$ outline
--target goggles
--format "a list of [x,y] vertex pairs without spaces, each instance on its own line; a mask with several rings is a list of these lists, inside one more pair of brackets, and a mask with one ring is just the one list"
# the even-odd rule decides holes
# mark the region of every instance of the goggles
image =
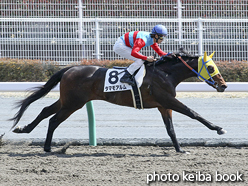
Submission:
[[161,35],[158,35],[158,39],[163,40],[165,36]]

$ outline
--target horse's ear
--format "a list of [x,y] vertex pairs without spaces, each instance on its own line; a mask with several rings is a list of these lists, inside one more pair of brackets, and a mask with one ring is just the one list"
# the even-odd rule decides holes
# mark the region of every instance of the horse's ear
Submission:
[[204,62],[208,61],[207,60],[207,54],[205,50],[204,57]]
[[209,56],[212,60],[213,54],[214,56],[215,51]]

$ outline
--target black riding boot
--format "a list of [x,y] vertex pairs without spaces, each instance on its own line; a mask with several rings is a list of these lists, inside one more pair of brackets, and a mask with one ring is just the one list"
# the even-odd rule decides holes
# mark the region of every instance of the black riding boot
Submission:
[[131,74],[126,70],[125,69],[125,74],[121,77],[120,82],[122,83],[126,83],[132,86],[136,85],[135,84],[134,80]]

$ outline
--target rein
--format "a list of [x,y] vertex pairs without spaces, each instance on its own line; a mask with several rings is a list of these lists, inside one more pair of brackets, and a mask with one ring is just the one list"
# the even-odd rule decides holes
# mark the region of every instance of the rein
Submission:
[[152,95],[152,88],[153,84],[152,83],[153,83],[153,79],[155,68],[155,66],[156,62],[154,60],[153,65],[152,78],[152,79],[150,87],[150,95]]
[[[212,81],[210,81],[206,79],[202,76],[201,77],[200,73],[197,72],[184,61],[181,57],[182,56],[178,56],[178,57],[184,64],[186,66],[197,75],[197,76],[199,80],[199,76],[200,77],[206,82],[214,86],[215,86],[215,82],[212,78],[207,68],[206,69],[211,80]],[[203,62],[203,63],[205,66],[206,68],[206,63],[209,61],[205,62],[204,61],[202,58]]]
[[[150,95],[152,95],[152,88],[153,84],[152,86],[153,80],[153,79],[155,68],[156,61],[153,61],[153,65],[152,78],[151,85],[149,85],[150,91]],[[154,57],[155,59],[156,55],[154,52]]]

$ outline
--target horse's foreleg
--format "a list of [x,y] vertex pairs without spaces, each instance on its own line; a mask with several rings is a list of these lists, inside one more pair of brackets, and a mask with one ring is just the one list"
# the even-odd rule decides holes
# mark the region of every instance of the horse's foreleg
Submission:
[[177,140],[173,125],[172,118],[172,110],[170,109],[165,109],[161,107],[158,108],[158,109],[160,112],[162,116],[164,123],[166,127],[167,132],[171,139],[174,147],[177,152],[182,152],[182,153],[186,152],[182,150]]
[[61,103],[60,105],[60,100],[57,101],[51,105],[47,107],[45,107],[32,123],[31,123],[27,125],[22,128],[21,127],[17,127],[12,131],[15,133],[29,133],[44,119],[52,115],[53,114],[54,114],[60,109]]
[[216,130],[219,135],[224,134],[227,132],[220,127],[213,124],[205,119],[197,113],[191,109],[186,106],[182,103],[176,99],[175,98],[172,100],[170,100],[169,108],[173,110],[183,114],[193,119],[195,119],[197,120],[203,124],[211,130]]

